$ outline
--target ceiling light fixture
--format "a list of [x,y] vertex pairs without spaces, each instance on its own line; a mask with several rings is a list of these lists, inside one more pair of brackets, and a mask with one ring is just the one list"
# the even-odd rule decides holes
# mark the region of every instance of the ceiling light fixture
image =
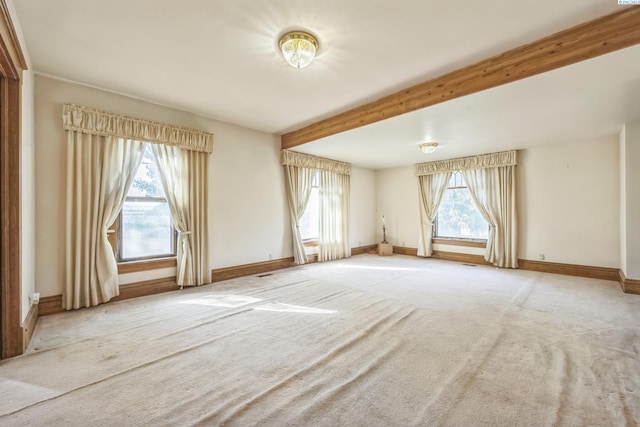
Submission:
[[314,36],[306,32],[300,31],[293,31],[285,34],[279,39],[279,46],[285,60],[294,68],[304,68],[310,64],[315,57],[318,46],[318,41]]
[[428,154],[434,153],[438,146],[438,143],[432,142],[430,143],[424,143],[420,145],[420,148],[423,153]]

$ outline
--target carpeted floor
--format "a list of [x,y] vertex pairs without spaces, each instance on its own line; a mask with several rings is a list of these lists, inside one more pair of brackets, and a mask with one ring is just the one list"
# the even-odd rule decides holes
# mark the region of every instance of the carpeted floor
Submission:
[[361,255],[348,259],[279,271],[269,276],[241,278],[198,288],[103,305],[95,308],[41,318],[27,354],[0,363],[0,425],[95,426],[109,425],[350,426],[442,425],[461,426],[635,425],[640,422],[640,296],[624,295],[615,282],[510,270],[401,256]]

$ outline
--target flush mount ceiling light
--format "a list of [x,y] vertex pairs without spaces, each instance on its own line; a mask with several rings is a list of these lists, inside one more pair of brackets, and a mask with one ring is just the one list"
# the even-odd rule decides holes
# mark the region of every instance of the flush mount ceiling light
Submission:
[[293,31],[285,34],[279,39],[279,46],[285,60],[294,68],[303,68],[309,65],[315,57],[318,46],[318,41],[314,36],[306,32],[300,31]]
[[430,143],[424,143],[420,145],[420,148],[423,153],[428,154],[434,153],[438,146],[438,143],[432,142]]

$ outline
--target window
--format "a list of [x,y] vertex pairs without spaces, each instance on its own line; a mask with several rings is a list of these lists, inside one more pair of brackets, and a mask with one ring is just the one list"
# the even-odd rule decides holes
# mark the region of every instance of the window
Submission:
[[176,256],[176,233],[172,224],[169,207],[159,176],[153,153],[149,144],[146,144],[142,160],[127,195],[124,205],[117,222],[117,258],[119,262]]
[[464,180],[462,173],[458,171],[453,173],[450,179],[449,185],[444,195],[436,217],[435,226],[435,236],[443,238],[487,240],[488,236],[489,228],[487,223],[482,216],[479,211]]
[[319,182],[319,172],[316,172],[314,176],[311,193],[309,199],[306,209],[299,223],[300,225],[300,231],[303,242],[317,242],[319,234],[319,201],[320,197]]

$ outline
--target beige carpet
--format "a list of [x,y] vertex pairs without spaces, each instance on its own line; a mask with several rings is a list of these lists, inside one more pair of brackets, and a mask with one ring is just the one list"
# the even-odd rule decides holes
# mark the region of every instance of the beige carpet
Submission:
[[345,260],[283,270],[266,277],[241,278],[204,287],[104,305],[96,308],[41,318],[28,354],[0,363],[0,425],[95,426],[111,425],[352,426],[435,425],[467,426],[636,425],[640,420],[640,296],[624,295],[615,282],[492,268],[402,256],[384,257],[361,255]]

